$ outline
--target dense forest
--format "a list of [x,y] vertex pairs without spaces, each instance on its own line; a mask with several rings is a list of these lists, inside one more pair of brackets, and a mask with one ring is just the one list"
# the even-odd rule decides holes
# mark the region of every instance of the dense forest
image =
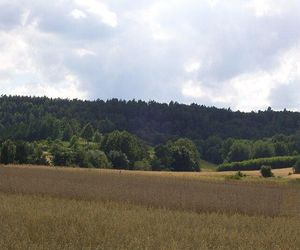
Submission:
[[115,99],[104,101],[100,100],[92,101],[57,99],[52,99],[45,97],[0,96],[0,136],[1,150],[0,159],[2,163],[52,164],[61,166],[106,167],[153,170],[199,171],[200,167],[199,162],[200,158],[216,163],[233,162],[277,156],[291,156],[300,154],[300,113],[285,111],[276,112],[269,108],[265,111],[247,113],[228,109],[221,109],[195,104],[187,105],[174,102],[166,103],[149,102],[132,100],[128,101]]

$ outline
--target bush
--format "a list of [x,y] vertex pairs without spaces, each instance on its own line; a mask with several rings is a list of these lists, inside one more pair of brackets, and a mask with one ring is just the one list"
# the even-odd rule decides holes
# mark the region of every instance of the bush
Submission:
[[136,161],[134,164],[134,168],[133,168],[134,170],[143,171],[150,171],[151,169],[151,165],[147,159],[145,159],[141,161]]
[[127,155],[119,151],[115,151],[113,150],[109,152],[108,156],[111,162],[112,162],[113,168],[118,169],[123,169],[128,170],[129,168],[129,163],[130,163],[127,157]]
[[300,174],[300,159],[298,159],[293,167],[295,175],[296,174]]
[[264,178],[274,177],[274,174],[272,172],[272,168],[269,166],[262,166],[260,170],[261,174]]
[[283,157],[276,157],[266,158],[256,159],[245,161],[240,162],[226,163],[218,166],[217,172],[218,171],[239,171],[256,170],[260,170],[261,166],[265,165],[270,166],[274,169],[283,168],[289,168],[294,166],[299,157],[295,156],[287,156]]
[[84,158],[84,163],[85,167],[94,168],[111,168],[111,164],[107,158],[107,157],[104,152],[103,152],[99,150],[90,150],[86,152]]
[[227,177],[228,179],[239,180],[247,176],[248,175],[244,174],[240,171],[239,171],[235,174]]

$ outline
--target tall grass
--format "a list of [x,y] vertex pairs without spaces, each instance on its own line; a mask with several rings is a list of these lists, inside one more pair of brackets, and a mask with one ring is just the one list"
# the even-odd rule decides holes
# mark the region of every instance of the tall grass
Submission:
[[297,249],[300,244],[299,232],[300,228],[300,190],[298,185],[267,183],[250,183],[231,181],[213,181],[194,178],[184,178],[180,175],[166,175],[162,173],[157,175],[139,174],[123,171],[80,170],[47,168],[11,167],[0,167],[0,249],[24,250],[75,249]]
[[236,214],[231,215],[212,213],[203,213],[199,214],[183,211],[173,211],[162,209],[149,209],[145,207],[107,202],[94,202],[31,196],[0,194],[0,249],[10,249],[19,250],[28,249],[32,250],[65,249],[132,249],[233,249],[297,249],[300,244],[299,232],[300,226],[300,221],[290,217],[281,217],[275,218],[258,216],[254,217]]
[[[198,212],[213,212],[238,213],[252,215],[256,215],[275,216],[290,213],[295,213],[300,207],[300,195],[298,187],[289,185],[264,184],[256,183],[238,183],[234,181],[229,181],[221,182],[189,178],[165,177],[163,174],[154,176],[144,175],[137,175],[124,171],[75,170],[43,168],[28,168],[0,167],[0,192],[24,194],[43,195],[73,199],[93,201],[103,201],[124,202],[149,207]],[[294,200],[296,202],[286,202]]]

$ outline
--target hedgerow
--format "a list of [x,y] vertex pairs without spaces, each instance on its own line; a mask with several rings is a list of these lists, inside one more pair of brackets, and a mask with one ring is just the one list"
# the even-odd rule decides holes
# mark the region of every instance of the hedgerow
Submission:
[[277,157],[265,158],[255,159],[239,162],[225,163],[218,166],[217,171],[235,171],[256,170],[260,170],[260,169],[263,165],[270,166],[274,169],[283,168],[288,168],[293,167],[298,159],[300,159],[299,156],[284,156],[282,157]]

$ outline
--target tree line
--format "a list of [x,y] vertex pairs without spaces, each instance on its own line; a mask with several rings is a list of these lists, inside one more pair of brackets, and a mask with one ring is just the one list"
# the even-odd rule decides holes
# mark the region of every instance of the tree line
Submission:
[[175,141],[170,141],[165,145],[160,145],[154,148],[148,146],[137,137],[125,131],[114,131],[103,136],[96,132],[88,139],[74,135],[69,141],[55,140],[45,140],[36,142],[32,142],[5,140],[1,145],[0,158],[0,163],[5,164],[27,164],[42,165],[65,166],[91,168],[104,168],[132,170],[154,170],[159,171],[163,170],[174,171],[200,171],[200,156],[196,146],[190,139],[179,139]]
[[258,139],[271,137],[277,134],[291,135],[296,133],[299,129],[300,123],[300,113],[285,111],[275,112],[270,108],[264,111],[246,113],[238,111],[234,112],[229,109],[220,109],[196,104],[186,105],[175,102],[165,103],[150,102],[132,100],[128,101],[113,99],[105,101],[101,100],[91,101],[56,99],[43,97],[0,96],[0,139],[11,139],[31,141],[49,139],[57,139],[63,136],[68,139],[74,134],[78,134],[85,125],[89,123],[102,134],[108,133],[117,130],[130,132],[151,145],[155,145],[183,137],[189,138],[194,141],[207,139],[212,136],[217,136],[223,140],[228,138],[243,139]]
[[300,133],[296,133],[288,136],[282,134],[278,134],[270,138],[254,139],[253,140],[241,139],[228,138],[224,140],[217,136],[212,136],[205,140],[196,141],[202,158],[208,161],[218,164],[230,162],[237,162],[244,161],[252,159],[273,157],[280,156],[291,156],[300,154]]
[[276,112],[270,108],[264,111],[245,113],[194,104],[189,105],[179,104],[175,102],[164,103],[137,101],[133,100],[129,101],[115,99],[104,101],[100,100],[92,101],[57,99],[40,97],[0,96],[0,163],[41,164],[49,164],[60,166],[103,167],[121,169],[165,170],[182,171],[200,171],[200,158],[218,164],[236,162],[260,158],[283,156],[292,156],[300,153],[299,113],[286,111]]

